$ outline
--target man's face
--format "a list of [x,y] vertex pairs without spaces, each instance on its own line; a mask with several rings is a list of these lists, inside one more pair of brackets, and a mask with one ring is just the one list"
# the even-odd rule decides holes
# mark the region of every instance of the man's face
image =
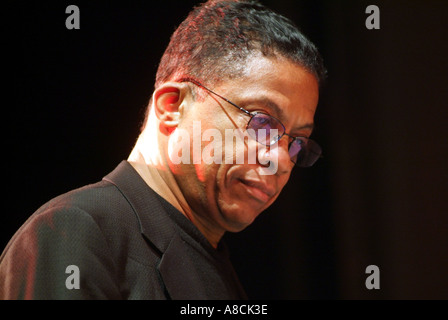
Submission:
[[[217,161],[207,164],[203,161],[199,163],[183,163],[172,166],[178,184],[190,207],[203,224],[226,231],[240,231],[252,223],[259,214],[274,202],[287,182],[294,165],[289,156],[288,149],[288,136],[283,136],[275,148],[270,148],[270,157],[277,160],[276,173],[266,174],[266,165],[247,161],[248,150],[252,147],[260,147],[259,143],[252,139],[247,140],[246,144],[235,147],[225,141],[225,129],[245,129],[250,117],[227,102],[206,91],[202,87],[197,87],[204,99],[199,99],[185,106],[178,128],[187,131],[191,137],[190,150],[193,154],[193,139],[202,139],[197,136],[200,122],[201,134],[209,128],[221,133],[223,161]],[[311,133],[314,115],[318,100],[318,84],[316,78],[300,66],[280,57],[274,58],[255,56],[248,61],[244,76],[222,82],[210,89],[250,112],[261,111],[281,120],[290,135],[309,137]],[[244,164],[236,163],[237,154],[246,154]],[[229,155],[229,151],[235,161],[224,161],[224,157]],[[201,152],[211,142],[203,141],[201,147]],[[196,130],[192,129],[196,123]]]

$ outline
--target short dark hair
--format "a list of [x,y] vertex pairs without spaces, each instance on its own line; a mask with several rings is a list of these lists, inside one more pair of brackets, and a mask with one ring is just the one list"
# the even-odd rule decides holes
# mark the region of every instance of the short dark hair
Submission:
[[211,85],[220,80],[238,77],[243,70],[246,59],[254,52],[258,50],[265,56],[273,56],[279,54],[302,66],[316,77],[320,85],[326,76],[326,72],[322,58],[314,44],[308,40],[290,20],[283,16],[276,13],[254,0],[210,0],[195,7],[172,35],[170,42],[160,62],[157,73],[155,88],[167,81],[178,81],[183,78],[191,78]]

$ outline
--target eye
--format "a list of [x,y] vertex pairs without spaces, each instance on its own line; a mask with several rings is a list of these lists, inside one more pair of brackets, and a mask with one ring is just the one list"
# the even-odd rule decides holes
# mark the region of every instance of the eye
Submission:
[[260,117],[256,118],[258,124],[263,125],[268,124],[270,122],[269,118],[265,117]]
[[261,127],[265,127],[266,125],[270,125],[272,120],[270,119],[272,119],[269,115],[262,113],[256,112],[258,113],[253,113],[252,124],[254,126],[259,128]]

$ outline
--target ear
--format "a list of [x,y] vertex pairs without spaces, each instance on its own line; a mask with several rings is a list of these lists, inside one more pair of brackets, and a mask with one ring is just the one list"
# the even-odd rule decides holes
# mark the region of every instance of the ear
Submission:
[[171,130],[177,127],[183,113],[183,108],[186,101],[190,94],[190,89],[186,83],[166,82],[156,89],[153,96],[156,115],[162,126],[169,130]]

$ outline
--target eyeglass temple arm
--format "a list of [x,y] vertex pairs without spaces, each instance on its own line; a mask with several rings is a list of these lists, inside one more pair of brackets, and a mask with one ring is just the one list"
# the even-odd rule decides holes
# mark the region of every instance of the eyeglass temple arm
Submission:
[[192,83],[198,86],[203,88],[213,94],[217,96],[227,102],[233,106],[237,108],[241,111],[249,115],[251,115],[251,113],[247,110],[241,107],[240,107],[226,98],[216,93],[210,89],[198,82],[193,79],[189,78],[184,78],[186,79],[182,79],[182,81],[187,81]]

